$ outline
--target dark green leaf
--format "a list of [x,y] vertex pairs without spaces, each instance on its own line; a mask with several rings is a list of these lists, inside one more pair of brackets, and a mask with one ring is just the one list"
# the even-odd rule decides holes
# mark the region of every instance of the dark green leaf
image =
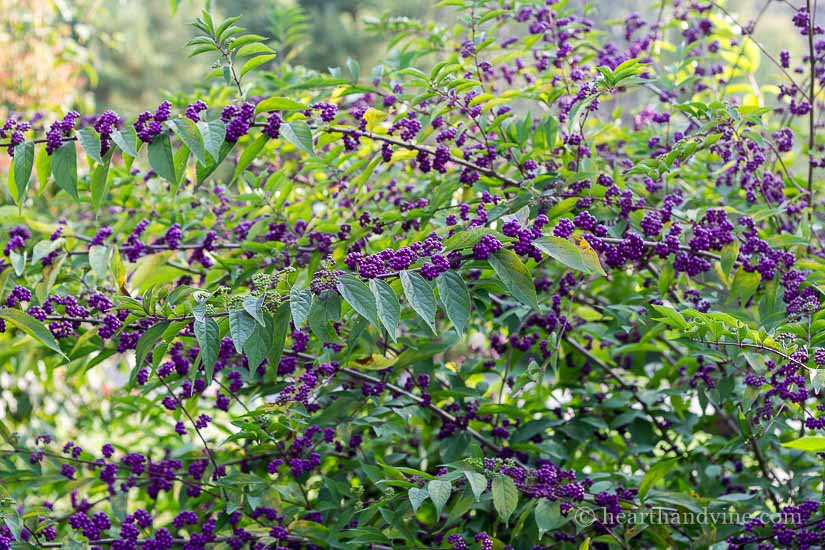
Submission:
[[101,142],[99,136],[91,128],[79,128],[75,133],[80,144],[88,156],[98,163],[102,163],[103,161],[101,151]]
[[76,200],[78,199],[77,184],[77,171],[76,146],[74,142],[67,142],[52,153],[52,171],[56,184]]
[[439,276],[436,281],[439,297],[448,317],[457,329],[459,333],[463,333],[467,325],[470,313],[471,301],[469,292],[461,276],[455,271],[449,270]]
[[378,317],[392,340],[396,342],[396,336],[400,315],[400,304],[395,292],[390,285],[380,279],[371,279],[369,285],[370,289],[375,299]]
[[7,308],[0,308],[0,318],[9,322],[25,333],[39,341],[65,358],[68,359],[61,349],[57,341],[46,326],[38,320],[19,310]]
[[343,297],[353,308],[357,312],[375,326],[378,326],[378,321],[376,305],[376,300],[368,287],[362,281],[352,274],[343,274],[338,279],[337,288]]
[[161,134],[154,139],[148,146],[148,157],[150,165],[157,173],[162,178],[174,185],[177,184],[174,159],[170,140],[168,134]]
[[202,317],[194,321],[194,331],[200,350],[201,358],[206,376],[207,384],[211,384],[215,364],[217,360],[220,344],[220,331],[216,322],[211,317]]
[[430,285],[422,276],[415,272],[405,270],[400,272],[399,275],[404,293],[408,302],[413,309],[427,324],[435,335],[437,333],[435,323],[435,318],[437,307],[433,289]]
[[[213,160],[219,158],[221,148],[225,141],[226,129],[225,124],[219,120],[206,122],[198,122],[197,126],[200,131],[205,150],[207,151]],[[207,164],[205,161],[200,164]]]
[[128,127],[121,130],[115,129],[111,135],[113,142],[120,148],[122,152],[132,157],[137,157],[138,144],[136,132],[132,127]]
[[289,304],[291,311],[293,321],[296,327],[300,328],[308,317],[312,302],[313,296],[310,290],[307,289],[301,290],[296,287],[292,287],[290,294],[290,300]]
[[331,328],[331,323],[338,320],[341,314],[341,303],[340,296],[335,292],[331,291],[327,291],[318,296],[314,295],[308,318],[310,327],[312,331],[320,340],[331,341],[336,339],[336,335]]
[[17,190],[17,194],[14,198],[16,204],[21,204],[26,196],[34,163],[35,151],[34,143],[27,141],[14,148],[14,161],[13,165],[14,175],[14,179]]
[[253,317],[243,310],[231,310],[229,313],[229,319],[230,335],[233,341],[235,348],[238,353],[242,353],[245,342],[252,334],[257,323]]
[[486,491],[488,482],[487,478],[483,474],[470,470],[465,470],[464,474],[470,484],[471,489],[477,501],[479,500],[482,494]]
[[500,475],[493,480],[492,487],[493,503],[496,510],[503,521],[507,522],[515,510],[518,504],[518,490],[510,477],[504,475]]
[[508,249],[502,249],[493,253],[488,259],[489,262],[498,277],[513,297],[526,305],[530,306],[534,309],[538,309],[537,298],[532,278],[528,270],[515,253]]
[[203,136],[199,127],[191,119],[183,117],[175,120],[170,123],[174,128],[178,136],[194,155],[201,164],[206,162],[205,154],[206,152]]
[[451,483],[448,481],[435,479],[428,482],[427,487],[427,492],[435,506],[438,515],[440,515],[444,507],[448,501],[451,495]]

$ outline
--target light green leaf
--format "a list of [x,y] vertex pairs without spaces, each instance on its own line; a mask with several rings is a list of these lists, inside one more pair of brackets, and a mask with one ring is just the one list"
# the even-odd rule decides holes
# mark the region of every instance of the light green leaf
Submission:
[[794,440],[782,443],[782,447],[810,452],[825,452],[825,436],[805,436]]
[[53,241],[49,239],[45,239],[38,242],[33,248],[31,262],[35,263],[47,256],[64,245],[67,239],[61,237]]
[[667,459],[658,462],[647,471],[639,487],[639,495],[643,500],[651,488],[678,464],[678,459]]
[[241,155],[235,170],[234,177],[236,178],[246,169],[262,150],[269,138],[265,135],[261,134],[255,140],[248,144],[246,148]]
[[239,78],[241,78],[250,71],[261,65],[270,61],[276,57],[276,54],[268,54],[266,55],[260,55],[252,58],[246,61],[242,67],[239,74]]
[[602,275],[606,275],[602,267],[597,254],[585,239],[578,239],[575,243],[569,240],[553,236],[546,236],[539,239],[534,240],[533,243],[538,249],[571,268],[585,273]]
[[285,97],[272,97],[263,100],[256,105],[256,113],[260,113],[270,111],[293,111],[297,110],[302,111],[308,108],[306,105]]
[[97,276],[102,279],[108,275],[109,267],[109,263],[111,251],[107,246],[95,245],[89,248],[88,256],[89,264]]
[[299,149],[311,155],[315,154],[314,149],[312,133],[311,129],[307,123],[303,121],[295,121],[287,124],[282,124],[280,128],[280,136],[287,141]]
[[408,497],[411,503],[412,508],[413,512],[417,512],[418,509],[421,505],[429,496],[428,492],[426,488],[411,487],[408,491]]
[[49,178],[51,171],[51,156],[48,154],[45,146],[40,146],[37,151],[35,161],[35,168],[37,177],[39,184],[39,192],[42,194],[47,187]]

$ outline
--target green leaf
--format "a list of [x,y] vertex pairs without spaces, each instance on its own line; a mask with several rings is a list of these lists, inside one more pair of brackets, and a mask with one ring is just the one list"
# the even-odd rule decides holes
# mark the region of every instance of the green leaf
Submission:
[[341,305],[340,296],[335,292],[327,291],[318,296],[314,295],[308,318],[310,327],[312,331],[320,340],[331,341],[336,339],[336,335],[330,326],[331,323],[338,320],[341,314]]
[[[225,124],[219,120],[206,122],[198,122],[197,126],[201,134],[205,149],[209,154],[213,160],[218,159],[221,148],[225,141],[226,131]],[[205,161],[201,164],[207,164]]]
[[136,132],[131,126],[122,130],[115,129],[111,135],[113,142],[120,148],[122,152],[132,157],[137,157],[138,144]]
[[200,351],[202,361],[206,375],[207,384],[211,384],[215,365],[218,357],[220,342],[220,331],[216,322],[211,317],[203,317],[200,319],[196,319],[194,323],[194,330]]
[[40,194],[46,189],[51,171],[51,157],[47,152],[46,147],[39,147],[36,154],[35,163],[35,168],[37,177],[40,187]]
[[547,532],[553,531],[564,525],[569,519],[561,514],[559,502],[555,502],[542,498],[539,501],[534,510],[534,516],[539,532],[539,539]]
[[266,55],[260,55],[252,58],[246,61],[242,67],[239,74],[239,78],[241,78],[250,71],[263,64],[275,58],[277,54],[270,54]]
[[301,290],[296,287],[291,288],[289,305],[291,312],[293,321],[297,329],[300,328],[308,317],[312,302],[313,296],[310,290],[307,289]]
[[667,459],[658,462],[647,471],[639,487],[639,495],[643,500],[651,488],[678,464],[678,459]]
[[486,227],[475,227],[465,231],[460,231],[446,240],[444,244],[445,252],[450,252],[456,250],[460,250],[472,247],[480,241],[485,235],[496,234],[496,231]]
[[537,298],[532,278],[527,268],[513,251],[506,249],[501,249],[489,256],[488,261],[498,277],[513,297],[534,309],[539,309]]
[[76,146],[74,142],[67,142],[52,153],[52,173],[58,186],[65,191],[76,200],[79,198],[77,190],[77,171]]
[[470,470],[465,470],[464,474],[470,484],[471,489],[475,497],[476,501],[478,501],[487,488],[488,482],[487,478],[483,474]]
[[371,279],[369,285],[370,289],[375,299],[378,317],[392,340],[396,341],[396,335],[400,317],[400,304],[395,292],[389,284],[380,279]]
[[229,319],[230,335],[233,341],[235,348],[238,353],[242,353],[244,344],[253,332],[256,324],[256,320],[244,310],[231,310],[229,313]]
[[308,124],[303,121],[295,121],[287,124],[282,124],[280,128],[280,136],[297,148],[311,155],[315,154],[314,149],[312,131]]
[[256,324],[253,332],[244,345],[244,352],[247,356],[249,365],[251,369],[257,368],[261,363],[265,359],[269,356],[273,344],[274,328],[274,320],[270,314],[263,312],[264,325]]
[[284,349],[285,340],[290,328],[290,308],[285,304],[281,304],[273,315],[272,344],[269,360],[270,366],[273,373],[277,372],[277,368]]
[[46,326],[36,319],[16,309],[4,308],[0,308],[0,318],[9,322],[25,333],[39,341],[51,350],[56,352],[68,360],[68,358],[61,349],[57,341]]
[[80,128],[75,133],[78,141],[88,156],[98,163],[102,163],[103,161],[101,153],[101,142],[98,134],[89,128]]
[[471,300],[469,292],[463,280],[459,274],[452,270],[448,270],[440,275],[436,280],[439,297],[448,317],[461,335],[466,328],[470,313],[471,304]]
[[241,155],[235,170],[234,177],[237,178],[256,157],[262,150],[269,138],[265,135],[261,134],[253,141],[248,145]]
[[351,274],[343,274],[338,279],[337,288],[342,296],[353,308],[357,313],[366,319],[375,326],[378,326],[378,317],[376,304],[376,300],[367,285],[355,276]]
[[53,241],[49,239],[45,239],[38,242],[33,248],[32,253],[31,262],[35,263],[47,256],[64,245],[67,239],[61,237]]
[[492,487],[493,503],[495,508],[502,520],[506,523],[509,519],[517,507],[519,498],[518,491],[512,479],[508,476],[500,475],[493,480]]
[[243,45],[236,50],[235,57],[238,59],[252,55],[276,53],[274,50],[265,44],[259,42],[257,43],[252,43]]
[[435,318],[437,307],[433,290],[429,283],[420,275],[415,272],[405,270],[398,273],[406,299],[415,312],[426,322],[434,334],[437,334],[435,323]]
[[602,267],[597,254],[585,239],[578,239],[577,243],[559,237],[551,236],[546,236],[533,241],[534,246],[569,267],[578,271],[591,274],[606,275]]
[[744,270],[741,266],[737,271],[734,279],[731,291],[731,295],[740,299],[743,305],[747,303],[753,295],[761,282],[761,276],[758,271],[748,272]]
[[16,204],[22,204],[28,190],[29,183],[34,163],[35,151],[34,142],[27,141],[14,148],[14,161],[13,166],[15,186],[17,191],[14,199]]
[[102,279],[107,277],[109,269],[109,263],[111,250],[108,247],[100,245],[94,245],[89,248],[88,257],[89,263],[92,269],[98,277]]
[[24,271],[26,263],[27,256],[27,252],[24,250],[22,254],[16,251],[10,251],[10,260],[15,273],[18,277],[22,275]]
[[154,348],[158,341],[160,341],[163,334],[170,324],[170,321],[161,321],[151,326],[143,333],[138,341],[135,349],[136,357],[135,370],[139,370],[145,366],[145,360],[148,355]]
[[160,177],[166,180],[173,185],[177,184],[174,160],[170,139],[167,134],[161,134],[154,139],[148,146],[148,157],[150,165]]
[[206,162],[205,155],[206,151],[203,137],[201,131],[195,122],[185,117],[170,121],[170,125],[173,125],[178,136],[194,155],[201,164]]
[[264,296],[253,296],[252,295],[244,297],[242,304],[244,310],[258,322],[260,326],[265,326],[265,322],[262,311],[262,307],[264,302]]
[[426,488],[411,487],[408,491],[408,497],[412,506],[413,512],[417,512],[418,509],[421,505],[429,496],[428,492]]
[[451,495],[451,483],[448,481],[435,479],[428,482],[427,487],[427,492],[435,506],[438,515],[440,515],[444,507],[448,501]]
[[782,447],[810,452],[825,452],[825,436],[805,436],[794,440],[782,443]]
[[722,272],[726,275],[730,274],[737,259],[740,245],[739,240],[735,239],[732,242],[724,246],[721,251],[721,261],[720,261]]
[[92,198],[92,202],[96,211],[99,211],[108,193],[108,176],[111,154],[108,154],[105,160],[101,163],[97,165],[91,175],[90,182],[90,187]]
[[263,100],[256,105],[256,113],[271,111],[302,111],[308,108],[306,105],[285,97],[270,97],[270,98]]

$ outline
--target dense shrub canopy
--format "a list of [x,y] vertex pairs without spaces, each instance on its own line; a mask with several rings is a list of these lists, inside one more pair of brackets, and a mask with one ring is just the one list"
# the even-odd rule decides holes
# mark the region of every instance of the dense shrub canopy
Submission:
[[820,304],[825,276],[822,230],[820,96],[825,79],[825,36],[808,5],[766,5],[761,17],[788,17],[806,51],[769,51],[754,34],[760,21],[741,21],[715,2],[663,2],[650,21],[637,14],[607,22],[572,2],[444,1],[441,9],[458,17],[456,26],[387,17],[369,24],[392,38],[383,64],[369,71],[352,62],[323,74],[279,62],[265,37],[245,33],[241,20],[199,16],[188,51],[216,62],[208,85],[193,95],[180,94],[143,113],[62,114],[57,118],[14,115],[0,125],[3,148],[12,156],[5,205],[1,206],[0,315],[0,548],[583,548],[823,548],[823,494],[825,319]]

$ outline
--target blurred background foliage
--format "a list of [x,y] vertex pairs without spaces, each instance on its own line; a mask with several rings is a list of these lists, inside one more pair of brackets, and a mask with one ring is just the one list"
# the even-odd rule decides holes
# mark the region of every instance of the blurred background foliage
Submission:
[[[386,33],[371,32],[375,20],[390,21],[394,18],[423,18],[435,9],[435,0],[0,0],[0,112],[1,116],[10,111],[27,112],[38,110],[48,113],[74,108],[87,113],[113,109],[122,114],[134,114],[160,101],[168,90],[190,91],[204,84],[202,76],[210,71],[207,57],[189,58],[184,45],[194,32],[188,24],[202,7],[212,10],[220,17],[243,14],[241,22],[250,32],[270,38],[269,44],[280,52],[276,62],[305,66],[318,72],[345,65],[348,57],[358,61],[365,76],[378,60],[391,55]],[[770,0],[729,0],[719,2],[742,25],[758,18],[756,37],[770,52],[788,48],[793,54],[803,51],[802,38],[792,31],[790,18],[777,16],[782,3]],[[593,0],[590,12],[594,19],[609,20],[633,10],[649,15],[658,12],[659,0]],[[760,16],[767,3],[774,4],[769,15]],[[763,64],[759,71],[766,77],[771,64]],[[452,21],[439,21],[448,29]]]

